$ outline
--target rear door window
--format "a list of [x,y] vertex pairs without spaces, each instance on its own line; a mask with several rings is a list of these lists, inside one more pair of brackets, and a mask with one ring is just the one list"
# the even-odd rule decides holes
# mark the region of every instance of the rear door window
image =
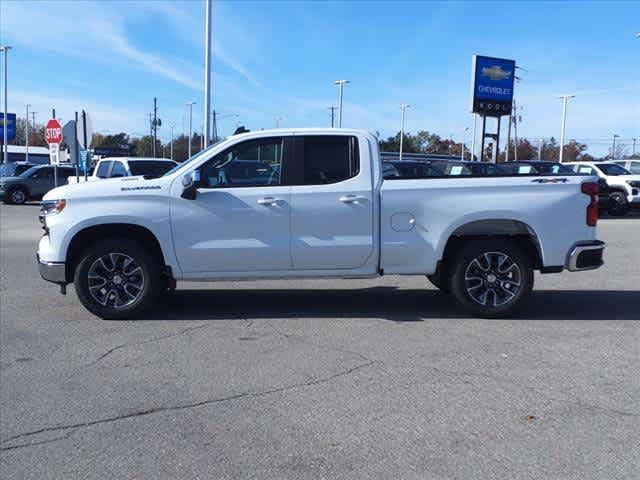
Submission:
[[164,161],[142,160],[130,161],[129,166],[132,175],[137,176],[141,175],[147,178],[157,178],[163,175],[175,166],[174,162]]
[[359,171],[359,160],[357,144],[357,138],[350,136],[339,136],[305,136],[303,143],[303,184],[309,185],[337,183],[356,176]]
[[108,178],[109,172],[112,162],[110,161],[104,161],[99,163],[95,176],[99,178]]

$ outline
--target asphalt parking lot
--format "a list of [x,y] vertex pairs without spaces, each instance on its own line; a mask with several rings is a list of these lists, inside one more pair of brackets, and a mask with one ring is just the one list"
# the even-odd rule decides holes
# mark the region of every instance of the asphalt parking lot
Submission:
[[179,285],[179,290],[142,321],[101,321],[80,306],[72,288],[62,297],[55,286],[39,279],[33,255],[40,232],[36,205],[0,207],[1,275],[0,442],[1,478],[66,479],[76,478],[355,479],[635,479],[640,478],[640,216],[600,221],[600,237],[608,242],[605,268],[592,272],[537,276],[536,290],[526,310],[515,319],[485,320],[465,317],[422,278],[387,277],[373,281],[272,281]]

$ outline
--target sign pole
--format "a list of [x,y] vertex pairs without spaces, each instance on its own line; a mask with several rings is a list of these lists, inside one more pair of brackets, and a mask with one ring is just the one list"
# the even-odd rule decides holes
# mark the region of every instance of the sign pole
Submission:
[[471,161],[474,161],[476,137],[476,125],[477,115],[474,113],[472,113],[473,119],[472,141],[471,148]]
[[[77,140],[77,133],[75,137],[76,151],[75,165],[76,179],[76,184],[80,183],[79,182],[79,157],[78,153],[79,149],[79,144]],[[77,127],[78,117],[78,113],[79,112],[75,111],[75,119],[76,125]]]
[[479,161],[482,162],[484,161],[485,136],[486,132],[486,115],[482,115],[482,127],[481,144],[481,148],[479,157]]
[[[58,185],[58,181],[57,176],[58,178],[58,172],[57,167],[59,160],[59,150],[60,149],[56,148],[56,154],[55,152],[56,157],[56,161],[54,165],[54,187],[55,189]],[[55,112],[55,108],[52,108],[52,118],[56,120]]]
[[84,175],[85,183],[88,179],[87,177],[88,173],[88,166],[89,168],[88,161],[89,163],[88,154],[88,148],[89,146],[87,142],[86,113],[84,109],[82,111],[82,116],[83,122],[82,120],[83,134],[83,141],[84,149],[87,150],[87,158],[85,162]]
[[497,116],[497,128],[495,140],[495,145],[496,145],[495,149],[495,153],[494,164],[498,163],[499,153],[499,148],[500,142],[499,144],[500,136],[500,132],[501,116]]

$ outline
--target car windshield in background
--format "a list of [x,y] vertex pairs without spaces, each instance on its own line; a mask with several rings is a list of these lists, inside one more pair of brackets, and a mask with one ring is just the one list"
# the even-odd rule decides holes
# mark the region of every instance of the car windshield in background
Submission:
[[132,175],[137,176],[141,175],[147,178],[157,178],[165,174],[176,166],[173,162],[165,161],[142,160],[130,161],[129,165]]
[[627,170],[619,165],[612,163],[599,163],[595,165],[606,175],[609,176],[630,175],[631,173]]
[[41,167],[39,166],[34,166],[23,172],[19,175],[22,178],[27,178],[35,172]]

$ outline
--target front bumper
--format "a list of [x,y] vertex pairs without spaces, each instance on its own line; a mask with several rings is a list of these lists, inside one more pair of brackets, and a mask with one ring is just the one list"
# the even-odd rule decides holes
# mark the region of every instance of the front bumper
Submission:
[[603,256],[604,249],[606,245],[604,241],[594,240],[592,241],[578,242],[573,246],[568,255],[566,266],[569,271],[580,271],[596,269],[604,265]]
[[50,282],[66,285],[68,283],[66,279],[66,266],[64,262],[48,262],[40,260],[39,255],[36,255],[40,274],[43,279]]

